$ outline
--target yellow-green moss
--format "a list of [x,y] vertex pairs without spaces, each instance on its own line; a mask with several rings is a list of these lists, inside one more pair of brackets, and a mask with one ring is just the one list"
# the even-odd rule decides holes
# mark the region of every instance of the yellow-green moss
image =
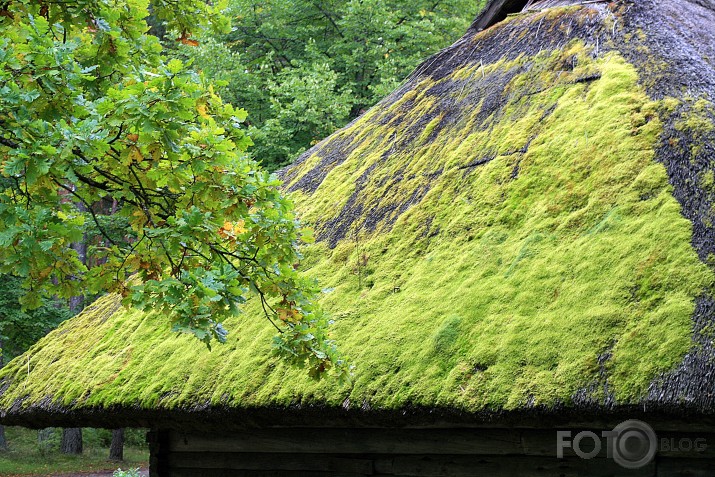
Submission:
[[435,128],[440,122],[442,118],[439,116],[431,120],[426,126],[419,138],[419,142],[423,142],[428,139],[430,135]]
[[703,98],[698,99],[688,98],[681,113],[681,117],[675,122],[675,128],[682,132],[686,132],[691,135],[694,140],[690,148],[691,157],[694,158],[701,154],[708,135],[715,131],[715,123],[712,121],[715,116],[715,106],[709,101]]
[[[229,342],[209,352],[192,339],[169,334],[167,322],[158,315],[127,311],[105,318],[117,299],[109,297],[58,329],[1,372],[14,383],[0,399],[2,408],[27,394],[28,402],[50,396],[67,404],[108,406],[115,404],[170,407],[210,402],[238,406],[286,405],[300,401],[340,406],[344,399],[388,409],[413,404],[474,410],[518,407],[529,400],[544,405],[566,400],[599,379],[599,356],[611,353],[606,365],[610,388],[619,402],[637,402],[655,376],[678,365],[689,348],[694,300],[714,282],[712,272],[699,261],[691,245],[691,225],[681,214],[663,166],[653,160],[662,126],[655,112],[659,109],[638,86],[636,70],[615,53],[595,60],[582,44],[573,43],[566,50],[476,67],[472,65],[436,82],[427,78],[395,101],[384,103],[338,134],[340,139],[352,137],[354,151],[330,171],[316,192],[295,194],[302,217],[318,226],[337,218],[355,191],[358,178],[365,178],[355,198],[367,215],[378,207],[399,206],[419,188],[429,191],[400,215],[386,216],[372,233],[359,218],[333,249],[322,241],[306,250],[307,271],[333,290],[323,301],[335,319],[333,336],[356,367],[354,384],[340,388],[331,379],[316,383],[270,356],[270,339],[274,331],[251,303],[243,316],[228,321]],[[482,111],[484,104],[459,105],[456,118],[429,90],[437,84],[451,88],[450,101],[470,101],[469,92],[494,75],[528,62],[532,66],[510,80],[499,111]],[[398,139],[424,116],[431,118],[409,147],[397,148]],[[293,183],[319,163],[317,156],[304,162]]]

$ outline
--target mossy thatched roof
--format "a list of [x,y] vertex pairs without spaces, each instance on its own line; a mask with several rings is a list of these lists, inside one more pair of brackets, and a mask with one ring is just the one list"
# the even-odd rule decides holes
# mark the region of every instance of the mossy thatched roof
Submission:
[[92,425],[143,425],[197,418],[222,422],[239,415],[245,422],[286,423],[293,420],[414,416],[469,419],[592,411],[597,414],[635,408],[648,412],[712,414],[715,409],[715,351],[712,340],[715,245],[715,63],[715,7],[706,1],[644,0],[634,2],[595,3],[516,14],[481,32],[474,28],[451,47],[426,61],[402,86],[361,117],[310,150],[281,173],[305,220],[314,225],[321,240],[306,252],[307,271],[333,290],[323,301],[334,317],[333,336],[356,367],[354,383],[340,387],[330,379],[314,382],[270,355],[272,328],[249,303],[245,314],[229,321],[230,341],[210,352],[189,337],[170,335],[167,321],[160,316],[121,309],[115,296],[104,297],[5,367],[0,374],[0,416],[3,422],[42,426],[79,420]]

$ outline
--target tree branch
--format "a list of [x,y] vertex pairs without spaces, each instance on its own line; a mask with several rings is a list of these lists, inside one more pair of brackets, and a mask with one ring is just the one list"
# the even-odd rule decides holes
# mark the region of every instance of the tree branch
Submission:
[[90,204],[82,197],[78,194],[72,188],[68,187],[57,180],[58,179],[53,178],[53,180],[58,186],[67,191],[83,203],[91,215],[95,224],[99,230],[102,235],[113,245],[118,245],[106,232],[101,225],[97,217]]

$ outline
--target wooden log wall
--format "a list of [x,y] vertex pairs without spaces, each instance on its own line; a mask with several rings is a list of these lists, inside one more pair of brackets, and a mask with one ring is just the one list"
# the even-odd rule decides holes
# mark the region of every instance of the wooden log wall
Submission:
[[[658,439],[677,444],[683,437],[704,439],[708,446],[701,451],[663,450],[658,452],[654,461],[644,467],[634,470],[624,469],[606,455],[605,444],[600,454],[591,460],[580,459],[571,449],[565,449],[565,459],[556,459],[556,430],[513,429],[364,429],[304,428],[273,428],[240,431],[222,435],[162,430],[150,432],[151,463],[150,477],[259,477],[305,477],[412,476],[416,477],[469,476],[499,477],[504,476],[645,476],[662,477],[666,476],[715,477],[715,434],[658,433]],[[589,451],[585,444],[581,450]]]

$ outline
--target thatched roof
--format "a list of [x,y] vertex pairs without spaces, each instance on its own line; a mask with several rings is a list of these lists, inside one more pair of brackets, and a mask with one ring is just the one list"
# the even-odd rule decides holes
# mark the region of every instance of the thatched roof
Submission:
[[3,422],[42,426],[80,421],[87,425],[131,425],[227,422],[281,423],[349,419],[414,423],[440,419],[480,420],[628,413],[711,416],[715,410],[715,352],[712,341],[715,242],[715,124],[712,99],[715,95],[715,6],[711,0],[603,2],[517,13],[483,31],[473,28],[457,43],[426,61],[400,88],[350,125],[321,142],[283,172],[286,188],[293,192],[303,217],[315,225],[321,240],[306,253],[310,272],[333,290],[323,301],[335,318],[334,338],[357,367],[353,384],[341,387],[331,380],[314,382],[270,356],[271,327],[249,306],[245,315],[229,321],[230,341],[210,352],[188,337],[172,336],[162,316],[122,310],[113,295],[102,299],[5,367],[0,374],[0,415]]
[[579,5],[611,1],[609,0],[490,0],[479,14],[472,24],[471,29],[480,31],[506,19],[508,15],[513,14],[541,10],[549,8]]

